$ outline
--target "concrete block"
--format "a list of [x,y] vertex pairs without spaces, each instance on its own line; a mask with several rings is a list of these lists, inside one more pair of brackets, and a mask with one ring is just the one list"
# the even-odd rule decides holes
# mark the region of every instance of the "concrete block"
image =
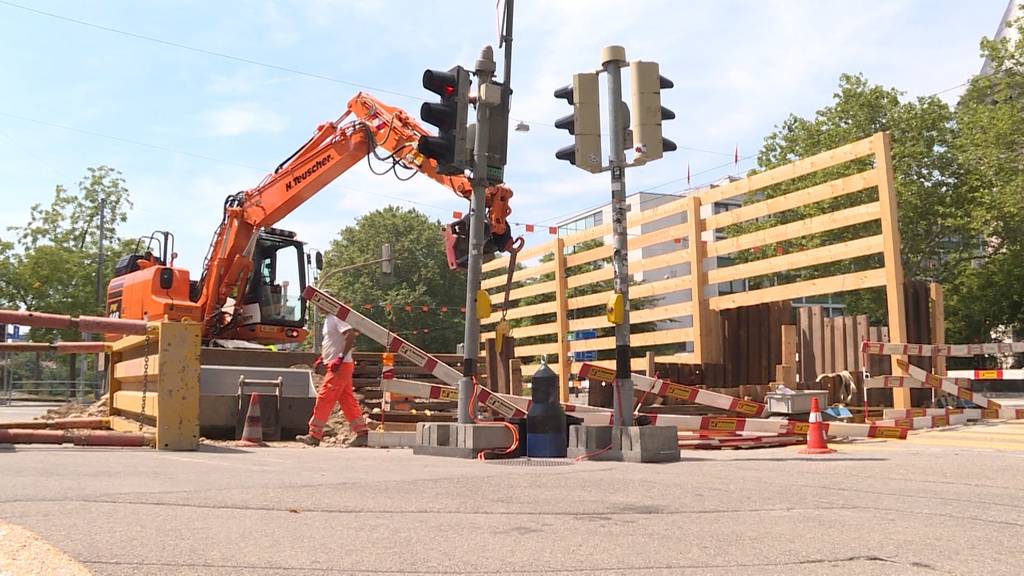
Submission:
[[458,425],[451,423],[422,422],[417,424],[416,439],[416,445],[421,446],[437,446],[446,447],[455,445],[456,434],[455,427]]
[[678,429],[674,426],[647,426],[637,427],[624,427],[616,437],[618,446],[612,449],[618,448],[623,461],[643,463],[666,462],[676,462],[680,460],[680,450],[678,446]]
[[417,432],[370,431],[367,440],[369,447],[382,448],[410,448],[416,445],[417,441]]
[[608,448],[612,444],[614,427],[607,426],[574,425],[569,428],[569,443],[566,457],[573,458],[589,454],[593,455],[587,458],[595,461],[607,460],[621,460],[616,447]]
[[509,447],[513,440],[512,432],[504,426],[480,424],[458,424],[456,428],[456,440],[454,446],[462,448],[469,448],[477,451],[493,449],[501,449]]

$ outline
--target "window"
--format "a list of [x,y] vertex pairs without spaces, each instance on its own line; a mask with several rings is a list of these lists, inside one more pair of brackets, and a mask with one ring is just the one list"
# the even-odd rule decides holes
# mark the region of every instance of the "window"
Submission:
[[600,212],[596,212],[559,226],[558,231],[558,236],[564,236],[598,226],[603,224],[603,214]]

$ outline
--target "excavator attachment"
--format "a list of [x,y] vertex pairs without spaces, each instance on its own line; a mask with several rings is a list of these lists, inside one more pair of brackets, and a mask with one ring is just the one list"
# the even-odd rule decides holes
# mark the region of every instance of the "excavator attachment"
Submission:
[[[468,262],[470,239],[470,228],[469,213],[465,216],[445,226],[442,231],[447,259],[450,269],[465,271],[468,267]],[[506,252],[511,249],[513,241],[510,231],[507,226],[501,234],[494,234],[490,223],[485,221],[485,241],[482,256],[482,262],[486,263],[494,259],[498,252]]]

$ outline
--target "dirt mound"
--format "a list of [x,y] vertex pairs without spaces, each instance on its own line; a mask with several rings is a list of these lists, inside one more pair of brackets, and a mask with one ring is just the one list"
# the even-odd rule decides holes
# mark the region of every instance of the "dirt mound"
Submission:
[[50,420],[74,417],[105,417],[109,416],[109,412],[107,402],[107,396],[105,395],[92,404],[85,405],[74,402],[70,402],[55,408],[48,410],[44,415],[36,417],[37,420]]

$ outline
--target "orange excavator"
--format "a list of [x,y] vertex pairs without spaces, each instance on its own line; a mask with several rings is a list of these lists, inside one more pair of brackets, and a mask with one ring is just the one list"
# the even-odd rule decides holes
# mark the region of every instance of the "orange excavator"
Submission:
[[[306,337],[305,302],[300,298],[306,283],[305,249],[294,233],[273,226],[346,171],[365,158],[373,170],[373,159],[387,167],[376,174],[392,172],[402,181],[422,172],[467,200],[472,194],[471,182],[463,175],[439,175],[436,162],[420,154],[416,148],[419,137],[431,135],[403,110],[385,104],[362,91],[349,100],[346,112],[337,121],[320,124],[312,138],[287,158],[256,187],[226,197],[222,219],[214,235],[199,280],[192,280],[187,269],[175,267],[171,235],[151,236],[148,248],[122,257],[108,286],[106,312],[111,318],[191,320],[204,323],[203,340],[232,339],[264,344],[301,342]],[[487,224],[485,250],[490,255],[513,248],[507,219],[512,191],[502,184],[486,189]],[[468,217],[446,226],[444,240],[450,266],[455,269],[464,263],[468,240]],[[150,248],[157,242],[159,255]]]

